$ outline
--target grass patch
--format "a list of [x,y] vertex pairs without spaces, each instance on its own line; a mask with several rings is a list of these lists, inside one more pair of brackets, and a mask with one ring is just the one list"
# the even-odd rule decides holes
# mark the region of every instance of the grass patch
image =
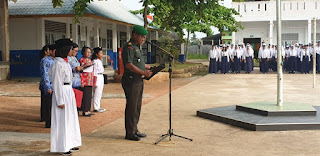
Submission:
[[208,71],[201,71],[199,72],[198,72],[192,75],[193,76],[204,76],[208,74]]
[[259,63],[259,59],[254,59],[254,67],[259,67],[260,61]]
[[191,59],[208,59],[208,56],[207,55],[199,54],[188,54],[188,60]]

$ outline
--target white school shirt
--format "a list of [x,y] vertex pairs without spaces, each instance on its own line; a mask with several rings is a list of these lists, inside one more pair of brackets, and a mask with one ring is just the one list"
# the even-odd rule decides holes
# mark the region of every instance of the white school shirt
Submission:
[[216,59],[217,57],[217,50],[215,49],[211,49],[209,52],[209,62],[210,60],[211,59]]
[[289,51],[289,56],[291,57],[292,56],[297,57],[298,54],[296,49],[294,47],[293,51],[291,48]]
[[316,53],[316,54],[320,54],[320,46],[319,46],[314,47],[317,49],[315,49]]
[[265,59],[266,58],[270,58],[270,50],[267,48],[263,49],[262,47],[259,51],[259,58]]
[[104,71],[103,65],[101,60],[99,59],[95,59],[94,61],[93,59],[94,67],[94,76],[97,76],[99,72],[100,73],[103,73]]
[[310,53],[310,55],[313,55],[313,51],[314,51],[312,46],[310,46],[312,47],[308,46],[308,49]]
[[227,62],[229,62],[229,55],[228,51],[223,52],[221,49],[220,61],[221,60],[222,62],[222,57],[226,56],[227,58]]
[[228,48],[227,51],[229,57],[233,59],[234,57],[234,49],[232,48]]
[[297,57],[300,58],[301,58],[301,49],[297,47],[295,47],[295,49],[297,52]]
[[244,50],[243,57],[243,59],[246,59],[246,57],[250,57],[254,58],[254,53],[252,48],[250,46],[249,50],[245,49],[247,50]]
[[307,50],[302,49],[301,52],[300,62],[301,61],[303,61],[303,56],[307,56],[310,62],[311,60],[310,56],[310,52],[307,48]]
[[235,56],[240,59],[241,59],[242,53],[240,49],[235,49],[233,55],[233,59],[234,57]]
[[285,54],[286,58],[290,57],[290,49],[285,49],[284,52],[285,50]]
[[221,49],[219,47],[217,50],[217,60],[220,61],[221,61]]

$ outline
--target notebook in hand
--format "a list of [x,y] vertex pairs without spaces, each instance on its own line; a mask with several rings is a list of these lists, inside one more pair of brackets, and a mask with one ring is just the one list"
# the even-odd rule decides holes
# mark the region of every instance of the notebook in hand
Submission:
[[153,67],[152,66],[151,72],[152,70],[152,75],[151,76],[147,78],[146,77],[143,79],[149,80],[155,75],[163,69],[165,68],[165,65],[161,64],[161,65]]

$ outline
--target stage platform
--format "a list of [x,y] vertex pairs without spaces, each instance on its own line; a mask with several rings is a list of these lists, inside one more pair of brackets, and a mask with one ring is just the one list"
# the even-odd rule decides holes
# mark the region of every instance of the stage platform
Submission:
[[311,130],[320,129],[320,113],[319,115],[320,106],[312,106],[307,104],[291,103],[286,103],[281,107],[276,106],[276,104],[266,101],[268,102],[247,103],[249,104],[236,105],[221,107],[205,109],[197,111],[197,116],[208,119],[224,123],[254,131],[276,131],[299,130]]

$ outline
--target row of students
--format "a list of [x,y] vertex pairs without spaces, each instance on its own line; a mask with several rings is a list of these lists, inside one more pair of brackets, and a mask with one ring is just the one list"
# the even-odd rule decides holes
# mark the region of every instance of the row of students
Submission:
[[[318,43],[315,50],[313,50],[313,45],[311,44],[307,45],[297,44],[289,46],[290,45],[286,45],[284,49],[282,46],[282,52],[281,56],[284,63],[284,70],[289,72],[290,73],[295,73],[298,71],[305,74],[312,70],[313,66],[313,57],[314,51],[316,54],[316,69],[318,73],[320,70],[320,42],[318,42]],[[270,46],[267,47],[265,43],[262,43],[262,46],[260,47],[259,54],[260,66],[260,70],[262,73],[266,73],[270,70],[277,71],[277,47],[273,45],[273,46],[268,45]]]
[[241,69],[246,71],[246,73],[251,73],[253,70],[253,64],[254,52],[250,44],[248,44],[245,48],[243,44],[239,44],[241,45],[235,45],[234,48],[232,44],[230,47],[227,45],[223,45],[217,46],[213,45],[211,50],[209,52],[209,73],[218,73],[220,69],[222,74],[225,74],[231,71],[234,73],[240,73]]
[[91,49],[85,46],[82,50],[83,57],[77,60],[76,56],[79,50],[78,45],[67,39],[62,39],[55,42],[56,44],[48,46],[44,46],[40,53],[40,67],[41,79],[39,87],[41,94],[41,121],[46,121],[46,128],[51,128],[51,152],[61,152],[65,155],[71,155],[71,150],[76,151],[80,149],[77,147],[81,145],[81,138],[77,110],[75,100],[75,94],[73,88],[83,91],[83,96],[80,110],[83,110],[83,116],[89,117],[92,115],[89,111],[91,107],[91,102],[93,98],[94,110],[96,112],[103,112],[106,110],[100,108],[100,104],[104,83],[103,73],[104,69],[101,61],[102,55],[102,49],[99,47],[93,49],[94,52],[91,56]]
[[[210,60],[209,69],[209,73],[217,73],[220,69],[222,73],[227,73],[231,71],[234,73],[240,73],[240,70],[244,70],[249,74],[253,69],[253,63],[254,53],[252,48],[248,43],[245,49],[242,44],[238,46],[230,46],[223,45],[219,47],[217,46],[212,46],[212,48],[209,52],[209,62]],[[319,41],[314,51],[312,44],[307,45],[297,44],[289,46],[290,45],[286,45],[286,49],[282,47],[282,57],[284,64],[284,70],[290,73],[295,73],[298,71],[302,73],[308,73],[313,67],[313,53],[317,54],[316,55],[316,68],[317,72],[320,72],[320,43]],[[262,41],[262,45],[259,50],[258,56],[259,62],[260,72],[264,74],[271,70],[277,71],[277,46],[273,45],[267,45]],[[251,61],[246,61],[249,59]]]

